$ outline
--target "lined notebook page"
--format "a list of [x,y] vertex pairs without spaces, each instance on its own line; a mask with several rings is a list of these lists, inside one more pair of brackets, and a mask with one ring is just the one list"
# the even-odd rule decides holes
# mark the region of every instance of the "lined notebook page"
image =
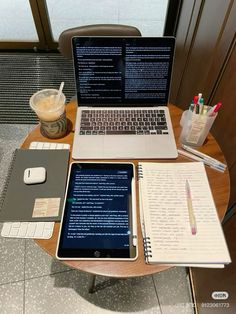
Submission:
[[[144,237],[149,237],[151,246],[152,256],[148,258],[148,263],[185,264],[210,263],[222,264],[231,262],[224,236],[214,203],[209,184],[203,163],[199,162],[183,163],[144,163],[139,164],[142,174],[139,181],[141,210],[141,220],[143,220],[143,229]],[[193,210],[196,220],[197,231],[196,235],[192,235],[189,219],[186,190],[186,180],[188,180],[191,189]]]

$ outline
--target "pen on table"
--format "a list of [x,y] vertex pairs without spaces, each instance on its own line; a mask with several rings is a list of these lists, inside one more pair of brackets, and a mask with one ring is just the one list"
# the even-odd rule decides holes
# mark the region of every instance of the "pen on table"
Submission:
[[216,165],[223,169],[226,169],[227,166],[223,163],[205,154],[186,145],[182,144],[182,148],[187,151],[197,156],[202,158],[206,161],[211,163],[212,164]]
[[227,166],[219,161],[205,154],[186,145],[182,144],[183,149],[197,156],[202,158],[204,162],[205,161],[209,163],[225,170]]
[[132,232],[133,246],[137,246],[137,220],[136,203],[136,193],[135,180],[133,177],[132,182],[132,189],[131,193],[132,197]]
[[191,231],[192,235],[196,235],[197,231],[196,221],[193,210],[192,201],[191,192],[189,182],[190,181],[186,180],[186,184],[185,186],[186,190],[187,204],[189,217],[189,221],[191,229]]
[[203,162],[206,165],[213,169],[217,170],[221,172],[223,172],[226,170],[217,165],[215,165],[202,159],[202,158],[185,151],[180,149],[178,149],[178,153],[184,156],[194,160],[197,161]]

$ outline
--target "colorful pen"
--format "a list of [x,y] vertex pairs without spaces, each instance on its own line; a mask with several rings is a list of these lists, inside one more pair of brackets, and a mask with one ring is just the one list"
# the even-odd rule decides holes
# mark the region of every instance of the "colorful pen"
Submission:
[[198,96],[194,96],[194,97],[193,101],[195,105],[197,104],[198,100]]
[[213,113],[216,114],[222,105],[222,103],[220,102],[218,103],[214,106],[214,108]]
[[193,113],[195,111],[196,113],[196,109],[198,108],[196,108],[198,100],[198,96],[194,96],[193,102],[194,106]]
[[218,103],[208,111],[207,115],[211,117],[214,116],[215,116],[215,115],[218,111],[220,108],[222,104],[223,103],[218,102],[220,103]]
[[200,110],[200,114],[204,114],[204,100],[202,96],[199,102]]
[[198,97],[198,101],[197,99],[198,104],[200,104],[200,101],[202,97],[202,93],[199,93],[197,97]]

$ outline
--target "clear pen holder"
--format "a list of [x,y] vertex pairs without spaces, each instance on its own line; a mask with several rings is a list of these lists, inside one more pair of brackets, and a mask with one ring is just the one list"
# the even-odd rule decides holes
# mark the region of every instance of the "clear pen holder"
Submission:
[[218,114],[217,112],[214,116],[208,116],[205,114],[197,114],[189,110],[187,110],[183,112],[180,122],[181,127],[182,125],[182,131],[180,135],[180,142],[183,144],[193,146],[199,146],[203,145],[204,142],[216,118]]

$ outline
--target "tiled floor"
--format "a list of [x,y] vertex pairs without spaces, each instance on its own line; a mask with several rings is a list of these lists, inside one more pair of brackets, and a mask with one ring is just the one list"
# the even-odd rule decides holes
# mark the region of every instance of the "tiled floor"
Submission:
[[[16,314],[39,314],[44,313],[51,314],[58,313],[62,314],[67,313],[91,314],[108,313],[153,313],[174,314],[192,313],[189,283],[185,268],[173,268],[167,271],[151,276],[122,280],[115,280],[103,277],[97,277],[97,291],[93,294],[88,294],[89,275],[69,268],[48,255],[31,240],[0,238],[0,314]],[[7,169],[14,149],[19,147],[21,142],[33,126],[23,125],[0,125],[0,190],[7,173]]]

